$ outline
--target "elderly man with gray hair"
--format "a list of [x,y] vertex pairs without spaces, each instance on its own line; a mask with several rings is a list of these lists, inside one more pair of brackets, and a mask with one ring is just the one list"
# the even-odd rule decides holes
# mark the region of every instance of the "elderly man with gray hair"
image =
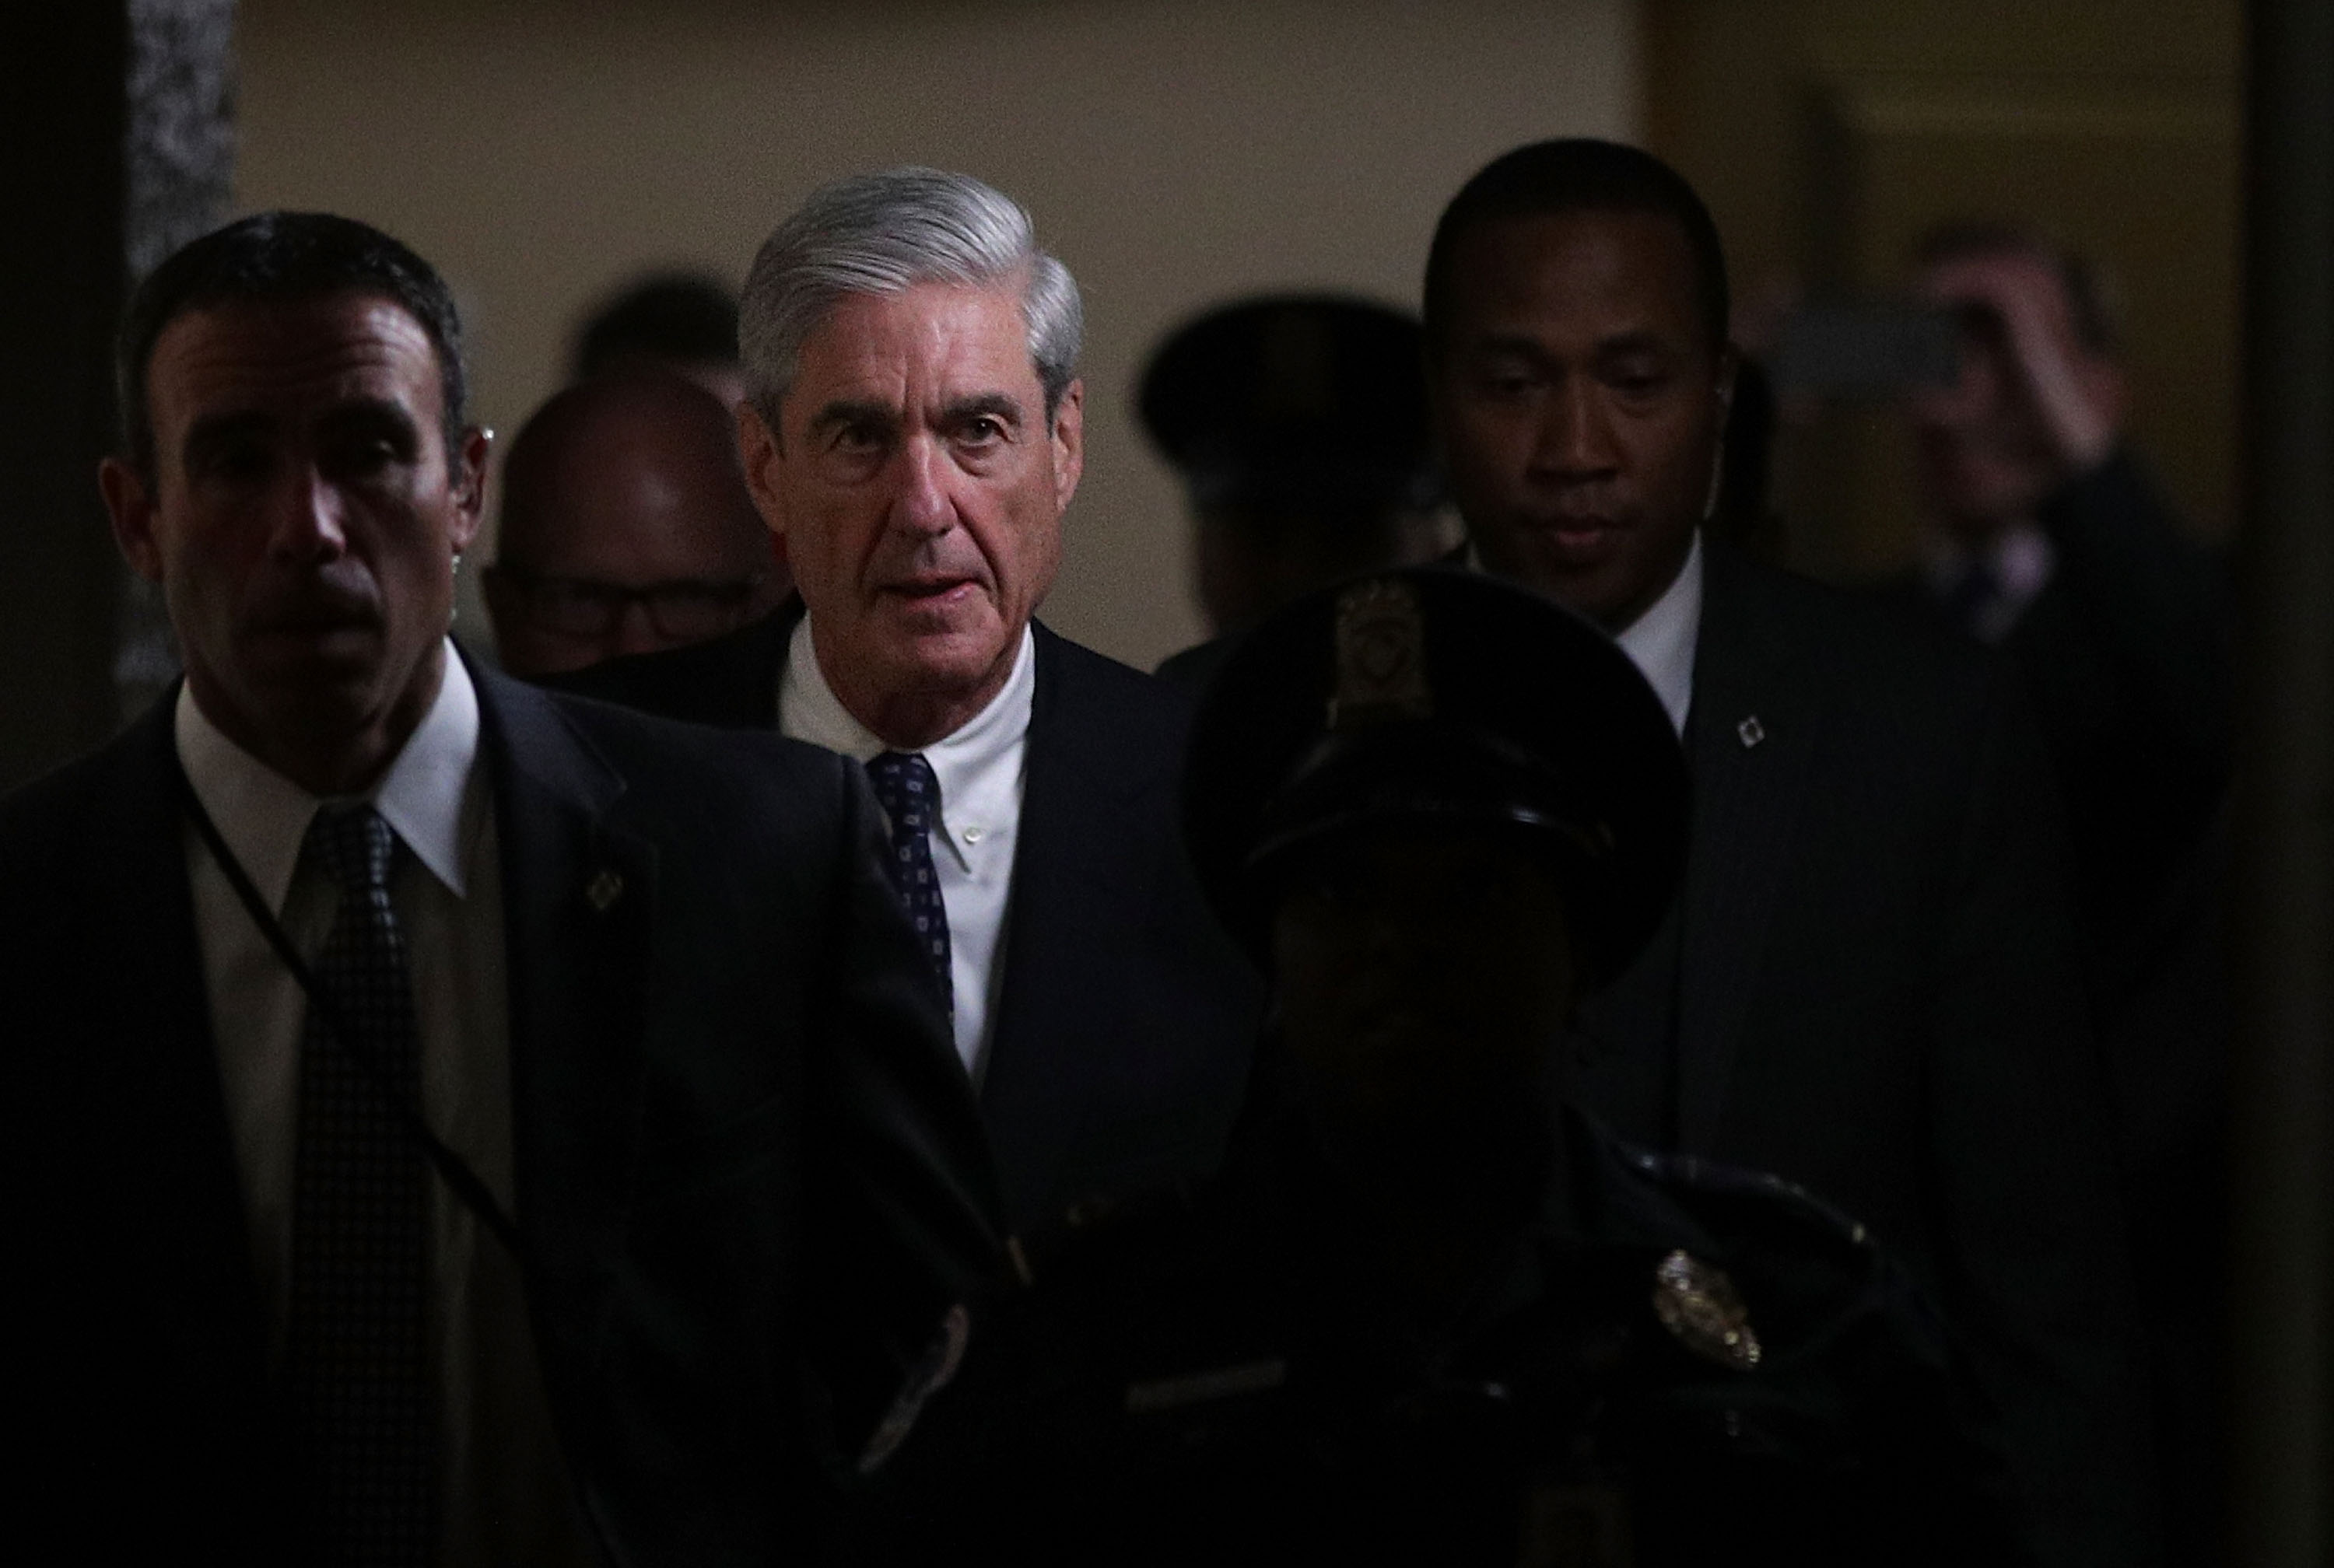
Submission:
[[1017,1229],[1047,1230],[1086,1203],[1200,1171],[1213,1161],[1239,1100],[1261,1000],[1258,979],[1203,912],[1177,835],[1174,791],[1188,713],[1169,687],[1057,636],[1033,618],[1059,566],[1062,520],[1083,469],[1082,303],[1067,268],[1037,246],[1028,213],[998,190],[963,175],[905,168],[838,181],[815,193],[768,236],[747,280],[740,317],[748,398],[738,409],[738,438],[755,502],[791,563],[798,593],[770,616],[712,643],[606,664],[567,681],[572,688],[699,723],[780,729],[864,763],[891,821],[893,876],[950,999],[958,1051],[976,1082]]

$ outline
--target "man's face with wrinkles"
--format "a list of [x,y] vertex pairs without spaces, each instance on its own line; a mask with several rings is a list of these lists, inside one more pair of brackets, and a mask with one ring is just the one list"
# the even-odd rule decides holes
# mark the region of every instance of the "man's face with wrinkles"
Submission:
[[997,288],[922,284],[895,294],[845,294],[803,346],[776,432],[762,433],[750,409],[744,417],[747,471],[766,518],[780,534],[811,619],[821,667],[853,711],[909,700],[975,707],[1004,684],[1025,627],[1053,579],[1060,558],[1060,523],[1082,469],[1081,390],[1073,383],[1049,423],[1031,352],[1018,279]]
[[104,477],[117,535],[134,569],[162,586],[196,702],[232,739],[265,760],[369,736],[400,736],[435,696],[452,608],[454,558],[476,533],[484,438],[474,431],[450,454],[443,434],[441,382],[433,341],[410,313],[381,296],[354,292],[293,302],[233,304],[187,313],[166,326],[149,359],[149,400],[156,447],[150,480],[113,464]]
[[1538,589],[1617,633],[1651,606],[1682,569],[1712,491],[1733,370],[1731,351],[1710,341],[1697,311],[1692,252],[1677,223],[1654,213],[1586,210],[1487,221],[1459,237],[1447,282],[1447,322],[1435,347],[1430,383],[1440,440],[1454,498],[1488,569]]

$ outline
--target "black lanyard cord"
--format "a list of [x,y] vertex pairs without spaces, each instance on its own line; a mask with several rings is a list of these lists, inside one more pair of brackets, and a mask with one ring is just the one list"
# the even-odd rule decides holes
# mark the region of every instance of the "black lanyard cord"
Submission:
[[357,1065],[439,1177],[473,1216],[495,1236],[515,1261],[523,1261],[517,1226],[469,1164],[434,1133],[418,1108],[400,1093],[382,1065],[347,1024],[339,1004],[321,986],[201,803],[182,766],[177,770],[189,817],[253,921],[323,1020],[328,1035]]

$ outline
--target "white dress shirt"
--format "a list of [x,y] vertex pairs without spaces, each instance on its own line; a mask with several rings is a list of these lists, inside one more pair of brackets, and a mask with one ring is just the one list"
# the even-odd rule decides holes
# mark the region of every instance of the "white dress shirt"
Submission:
[[1673,728],[1682,737],[1691,707],[1702,596],[1702,545],[1699,528],[1693,534],[1688,557],[1670,586],[1635,621],[1617,634],[1616,641],[1652,686],[1668,715]]
[[[513,1201],[510,1079],[501,873],[490,789],[478,758],[479,709],[474,684],[449,643],[439,692],[418,727],[366,796],[410,852],[393,861],[390,893],[409,948],[420,1055],[422,1114],[441,1140],[468,1161],[508,1212]],[[498,1244],[435,1176],[431,1179],[432,1331],[438,1342],[444,1459],[442,1564],[589,1562],[540,1381],[519,1275]],[[266,1310],[272,1371],[280,1365],[287,1318],[300,1048],[307,1001],[191,825],[184,835],[210,1016],[255,1265]],[[329,933],[338,896],[329,879],[301,853],[307,828],[323,801],[265,765],[221,733],[182,687],[175,712],[176,747],[199,802],[300,952],[313,963]]]
[[[1025,785],[1027,737],[1036,687],[1034,633],[1025,627],[1010,676],[986,707],[950,736],[921,750],[939,783],[940,803],[932,856],[949,925],[954,1037],[960,1058],[977,1082],[988,1060],[998,997],[1015,851]],[[807,614],[794,631],[779,681],[778,713],[781,732],[865,762],[892,748],[850,713],[834,693],[815,654]]]

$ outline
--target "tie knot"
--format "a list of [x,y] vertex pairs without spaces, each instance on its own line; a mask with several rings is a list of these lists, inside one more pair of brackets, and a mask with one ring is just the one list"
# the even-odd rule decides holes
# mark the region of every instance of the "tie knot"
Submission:
[[385,890],[395,841],[391,829],[368,803],[319,808],[307,832],[306,845],[309,853],[343,895],[364,894]]
[[928,832],[940,798],[936,776],[927,759],[920,753],[884,752],[870,761],[866,767],[877,798],[894,825],[919,833]]

